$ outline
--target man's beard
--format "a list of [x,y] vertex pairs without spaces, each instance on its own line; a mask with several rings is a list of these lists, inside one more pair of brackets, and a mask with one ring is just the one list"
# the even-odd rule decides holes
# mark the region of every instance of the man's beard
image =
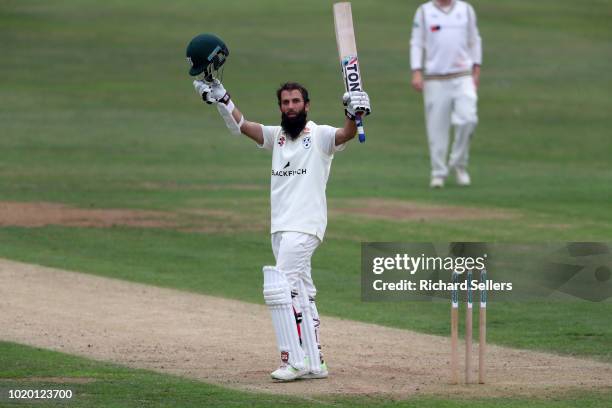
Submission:
[[286,116],[288,115],[282,112],[281,122],[281,126],[284,132],[293,140],[297,138],[305,127],[307,122],[307,114],[305,110],[301,110],[296,116],[292,117]]

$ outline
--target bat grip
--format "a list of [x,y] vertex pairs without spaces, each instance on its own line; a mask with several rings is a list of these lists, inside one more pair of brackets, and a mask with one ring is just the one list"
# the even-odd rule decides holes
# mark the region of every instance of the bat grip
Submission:
[[364,143],[366,138],[365,132],[362,119],[360,114],[358,114],[355,121],[356,123],[360,143]]

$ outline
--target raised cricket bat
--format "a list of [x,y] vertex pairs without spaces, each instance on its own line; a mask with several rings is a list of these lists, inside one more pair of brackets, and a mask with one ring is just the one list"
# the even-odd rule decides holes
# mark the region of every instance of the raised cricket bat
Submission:
[[[333,8],[336,39],[345,86],[347,92],[363,90],[360,71],[355,38],[351,7],[351,2],[340,2],[334,4]],[[359,137],[361,143],[365,142],[365,132],[361,115],[357,115],[356,122]]]

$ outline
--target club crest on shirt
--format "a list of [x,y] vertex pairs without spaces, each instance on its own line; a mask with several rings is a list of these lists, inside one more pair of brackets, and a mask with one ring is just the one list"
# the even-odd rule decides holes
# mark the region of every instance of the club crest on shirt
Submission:
[[278,141],[278,145],[282,147],[285,143],[286,139],[285,136],[281,136]]
[[309,136],[305,136],[302,140],[303,147],[306,149],[309,149],[311,145],[311,137]]

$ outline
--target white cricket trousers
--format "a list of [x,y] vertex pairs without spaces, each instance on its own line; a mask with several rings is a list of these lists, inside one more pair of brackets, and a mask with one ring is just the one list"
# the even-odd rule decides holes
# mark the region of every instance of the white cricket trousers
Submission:
[[[449,168],[467,169],[468,163],[470,140],[478,121],[477,112],[477,95],[472,76],[463,76],[458,78],[446,79],[433,79],[425,80],[424,87],[424,98],[426,121],[431,163],[431,176],[446,178],[449,172]],[[447,157],[451,123],[455,129],[455,134],[448,165],[446,161]]]
[[314,252],[321,242],[316,236],[299,232],[283,231],[273,233],[271,237],[272,247],[276,262],[276,269],[284,273],[289,283],[291,290],[297,290],[298,286],[297,282],[301,280],[304,284],[308,296],[312,298],[316,297],[316,290],[311,275],[311,259]]
[[[315,302],[316,290],[311,275],[311,259],[314,252],[321,242],[316,236],[300,232],[285,231],[273,233],[271,238],[273,252],[276,259],[276,269],[285,275],[292,291],[300,291],[299,281],[303,282],[304,287],[307,297],[307,306],[303,303],[305,294],[292,298],[294,313],[302,314],[303,320],[300,335],[301,344],[310,362],[310,370],[320,371],[320,365],[323,361],[320,343],[320,320]],[[301,297],[301,301],[297,298]]]

